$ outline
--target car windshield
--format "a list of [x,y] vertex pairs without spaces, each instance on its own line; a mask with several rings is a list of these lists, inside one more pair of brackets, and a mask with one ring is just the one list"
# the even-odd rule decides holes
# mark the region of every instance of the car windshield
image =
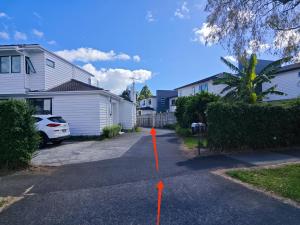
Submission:
[[47,119],[53,122],[60,123],[66,123],[66,121],[61,117],[50,117]]

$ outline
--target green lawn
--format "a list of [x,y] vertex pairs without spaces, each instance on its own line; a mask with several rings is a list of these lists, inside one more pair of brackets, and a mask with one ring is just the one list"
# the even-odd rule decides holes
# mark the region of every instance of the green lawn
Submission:
[[[188,137],[183,137],[184,144],[187,148],[192,149],[197,148],[198,146],[198,144],[199,138],[195,136],[192,136]],[[206,139],[201,138],[201,142],[203,146],[203,147],[207,147],[207,143]]]
[[246,170],[240,170],[228,171],[227,174],[232,177],[238,179],[242,181],[275,193],[284,197],[292,199],[300,203],[300,164],[294,164],[275,168],[264,169]]

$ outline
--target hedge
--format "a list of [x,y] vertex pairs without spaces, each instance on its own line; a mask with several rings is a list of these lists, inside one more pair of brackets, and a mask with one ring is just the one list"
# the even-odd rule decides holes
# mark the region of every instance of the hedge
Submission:
[[107,126],[103,128],[103,135],[108,138],[111,138],[118,135],[121,130],[121,126],[119,125],[114,125],[110,126]]
[[296,145],[300,145],[300,106],[299,102],[289,106],[276,106],[269,104],[259,104],[251,105],[239,103],[233,104],[218,102],[209,104],[207,113],[208,115],[208,144],[211,149],[216,149],[223,150],[236,148],[241,149],[249,148],[254,149],[260,149],[274,147],[280,147]]
[[13,168],[21,167],[25,166],[29,164],[33,153],[37,150],[39,142],[39,137],[37,132],[35,128],[35,122],[32,116],[32,111],[26,103],[25,101],[10,100],[8,101],[0,101],[0,125],[1,129],[0,138],[0,167]]

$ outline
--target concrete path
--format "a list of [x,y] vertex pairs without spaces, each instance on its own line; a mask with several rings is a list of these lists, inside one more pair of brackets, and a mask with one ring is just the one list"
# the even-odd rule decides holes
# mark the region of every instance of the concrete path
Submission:
[[47,148],[39,150],[36,156],[32,160],[32,164],[36,165],[59,166],[69,164],[73,164],[80,163],[97,161],[111,159],[121,157],[125,152],[129,150],[131,146],[135,144],[138,140],[146,134],[144,131],[139,133],[126,133],[114,138],[101,141],[66,142],[58,146],[51,146]]
[[300,155],[293,154],[289,154],[289,152],[262,152],[258,153],[256,152],[253,152],[249,153],[245,153],[233,154],[229,155],[229,157],[255,166],[259,166],[274,165],[283,163],[294,162],[300,162]]
[[[21,174],[4,177],[0,180],[0,184],[6,184],[0,186],[0,194],[15,193],[20,192],[21,187],[25,188],[32,187],[27,195],[20,201],[14,204],[0,214],[0,225],[55,225],[59,224],[86,225],[104,224],[109,225],[147,225],[156,223],[157,197],[156,183],[161,179],[165,185],[163,192],[161,214],[161,225],[183,225],[187,224],[196,225],[264,225],[268,224],[277,225],[298,225],[300,220],[300,209],[291,206],[258,192],[251,190],[211,173],[211,171],[218,169],[253,166],[252,164],[222,155],[188,159],[181,152],[179,139],[172,133],[165,132],[157,136],[157,146],[159,153],[159,173],[156,172],[151,137],[147,136],[143,137],[124,154],[120,157],[106,160],[77,164],[70,164],[59,167],[47,174]],[[29,177],[32,183],[28,183]]]

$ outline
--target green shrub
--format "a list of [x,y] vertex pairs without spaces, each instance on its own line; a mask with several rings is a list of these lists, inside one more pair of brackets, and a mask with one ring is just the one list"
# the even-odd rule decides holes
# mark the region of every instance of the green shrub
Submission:
[[223,150],[236,148],[240,149],[247,148],[258,149],[258,148],[281,147],[300,144],[300,104],[295,104],[289,107],[283,106],[276,106],[269,104],[257,104],[251,105],[239,103],[234,104],[217,102],[219,103],[211,103],[208,107],[208,143],[210,148]]
[[206,92],[201,92],[193,96],[183,97],[179,97],[176,101],[176,110],[175,115],[177,119],[178,124],[183,128],[190,128],[191,124],[194,122],[201,122],[206,123],[206,115],[207,105],[212,102],[218,101],[219,100],[219,96]]
[[163,128],[173,130],[177,129],[176,128],[176,124],[166,124]]
[[114,125],[110,126],[107,126],[103,128],[103,135],[107,138],[111,138],[118,135],[121,130],[121,126],[119,125]]
[[0,125],[1,129],[0,140],[0,167],[12,168],[12,169],[25,166],[29,164],[33,153],[37,150],[39,142],[39,137],[37,132],[35,128],[35,122],[32,116],[32,111],[25,101],[11,100],[0,102]]
[[191,128],[183,128],[178,125],[177,125],[175,129],[176,133],[180,136],[187,137],[187,136],[191,136],[192,134]]

